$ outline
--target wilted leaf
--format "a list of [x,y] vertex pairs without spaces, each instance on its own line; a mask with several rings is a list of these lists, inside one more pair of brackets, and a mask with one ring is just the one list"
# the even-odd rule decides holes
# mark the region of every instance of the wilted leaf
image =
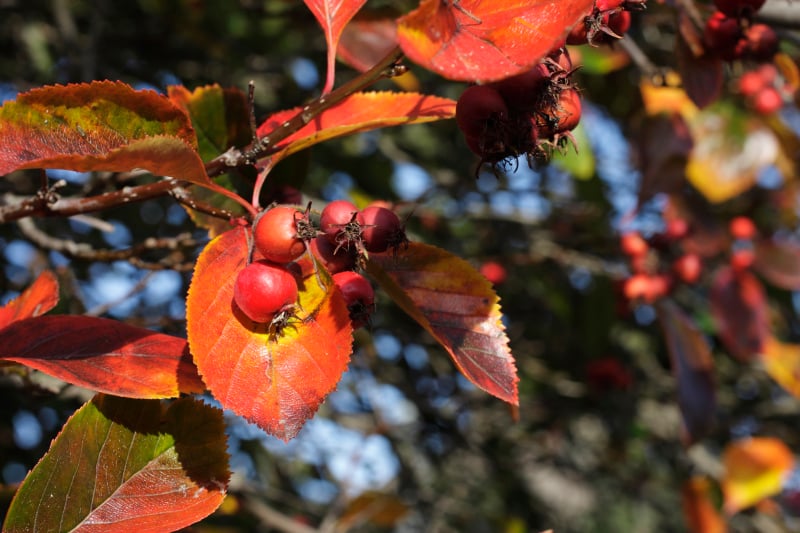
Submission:
[[713,362],[708,344],[702,334],[685,314],[670,300],[660,300],[656,306],[662,330],[666,339],[671,361],[672,371],[676,381],[678,401],[684,424],[684,440],[687,445],[698,441],[711,431],[716,413],[716,399],[713,372]]
[[727,527],[720,513],[713,503],[711,497],[711,485],[707,477],[695,476],[685,483],[682,490],[682,498],[683,510],[688,529],[692,533],[723,533],[727,532]]
[[487,279],[465,261],[439,248],[419,243],[411,243],[407,249],[398,250],[397,254],[391,253],[370,255],[367,270],[398,305],[429,332],[448,352],[461,372],[478,387],[503,400],[515,405],[518,403],[517,376],[515,364],[509,349],[498,298]]
[[687,95],[696,106],[701,109],[716,101],[722,92],[724,78],[723,63],[716,55],[710,54],[696,56],[692,51],[679,33],[676,37],[676,52],[682,83]]
[[[280,143],[277,147],[282,150],[272,158],[276,160],[324,141],[338,137],[385,127],[420,123],[452,118],[455,113],[455,101],[445,98],[414,93],[370,92],[353,94],[338,105],[320,114],[301,129]],[[301,111],[300,107],[277,113],[266,120],[258,129],[258,136],[265,136]]]
[[248,256],[247,229],[237,228],[221,235],[208,244],[198,259],[187,299],[187,328],[191,350],[204,381],[223,406],[246,418],[268,432],[285,440],[293,438],[337,384],[347,365],[352,348],[352,330],[346,305],[340,291],[331,288],[324,290],[319,286],[320,281],[330,288],[332,283],[325,272],[311,273],[301,281],[298,314],[277,336],[269,333],[269,324],[257,324],[246,318],[234,305],[233,288],[237,273],[246,265]]
[[715,272],[709,296],[711,312],[714,318],[718,335],[730,354],[743,361],[750,360],[762,352],[764,343],[770,334],[769,328],[767,303],[762,284],[750,272],[735,272],[730,266],[725,266]]
[[764,343],[761,358],[765,371],[771,378],[788,392],[796,397],[800,397],[800,344],[784,343],[772,337],[768,337]]
[[755,244],[755,257],[754,268],[768,281],[774,286],[788,290],[800,290],[800,244],[790,241],[758,240]]
[[69,383],[97,391],[132,398],[175,398],[181,393],[202,392],[205,388],[191,360],[186,341],[183,339],[128,325],[119,321],[101,318],[66,315],[53,315],[19,321],[0,331],[0,357],[41,371]]
[[791,451],[784,442],[776,438],[760,437],[753,437],[729,444],[724,451],[722,459],[725,471],[722,481],[722,488],[724,496],[724,508],[727,514],[733,514],[780,492],[783,482],[794,466],[794,458]]
[[73,415],[53,442],[48,452],[26,478],[12,502],[3,528],[3,532],[56,531],[91,532],[154,532],[173,531],[197,522],[214,511],[224,498],[229,476],[223,418],[220,410],[191,399],[177,400],[164,410],[159,401],[123,399],[111,396],[98,395]]
[[[223,89],[215,84],[190,91],[181,86],[171,86],[168,91],[169,98],[177,105],[181,107],[190,118],[198,140],[199,154],[203,161],[208,161],[220,155],[231,147],[243,147],[251,141],[247,98],[241,91],[235,88]],[[194,188],[188,193],[193,198],[237,215],[245,213],[242,205],[230,198],[206,188]],[[187,207],[187,211],[198,226],[208,229],[212,237],[230,229],[230,222]],[[227,190],[244,194],[252,190],[252,184],[232,172],[215,178],[214,182]]]
[[37,278],[32,285],[22,292],[20,296],[0,308],[0,330],[16,321],[39,316],[52,309],[58,303],[59,293],[58,281],[52,272],[44,271]]
[[197,152],[197,142],[188,117],[166,97],[149,90],[137,91],[122,82],[103,81],[40,88],[18,95],[15,101],[6,102],[0,109],[0,137],[3,141],[0,157],[0,176],[19,169],[42,168],[58,168],[79,171],[129,171],[140,167],[158,175],[164,175],[201,184],[209,183],[203,164]]
[[491,81],[505,78],[529,69],[565,38],[567,31],[592,10],[594,0],[497,0],[490,2],[478,0],[462,0],[458,2],[444,2],[440,0],[422,0],[418,9],[398,19],[399,44],[409,59],[447,78],[466,81]]
[[344,27],[361,8],[367,0],[304,0],[307,6],[311,10],[324,32],[327,45],[327,77],[325,86],[323,90],[323,94],[329,93],[334,84],[335,61],[338,43]]

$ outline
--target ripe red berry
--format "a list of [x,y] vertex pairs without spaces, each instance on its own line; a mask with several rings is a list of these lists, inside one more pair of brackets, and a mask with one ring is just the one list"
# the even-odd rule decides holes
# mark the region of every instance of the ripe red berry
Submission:
[[405,234],[399,217],[391,210],[378,206],[368,206],[358,214],[358,221],[362,229],[362,238],[365,249],[369,252],[378,253],[386,251],[390,247],[396,247],[406,241]]
[[502,264],[496,261],[487,261],[482,264],[479,269],[480,273],[490,282],[494,285],[501,285],[507,278],[507,270]]
[[689,223],[686,219],[678,218],[668,220],[664,233],[667,239],[675,241],[683,238],[689,233],[690,227]]
[[538,96],[540,92],[549,79],[550,75],[550,71],[544,63],[539,63],[529,70],[517,75],[493,83],[487,86],[494,89],[498,92],[509,109],[525,111],[534,109],[538,101]]
[[736,239],[749,240],[755,237],[757,233],[756,227],[751,218],[744,216],[736,216],[729,223],[729,230],[732,237]]
[[726,16],[722,11],[715,11],[707,21],[704,30],[704,39],[708,49],[722,59],[726,61],[730,61],[741,56],[744,51],[743,42],[743,33],[738,19]]
[[755,256],[754,251],[750,248],[743,248],[734,250],[731,256],[730,261],[731,266],[735,272],[741,272],[750,268],[753,264],[755,260]]
[[287,310],[296,303],[298,296],[297,282],[290,272],[281,266],[264,260],[260,260],[249,264],[238,273],[234,287],[234,301],[240,310],[253,321],[259,323],[266,323],[271,321],[276,313]]
[[653,275],[647,274],[636,274],[625,280],[623,287],[623,293],[629,300],[634,301],[641,300],[647,303],[651,303],[668,294],[672,286],[672,279],[669,275],[663,274],[657,274]]
[[321,213],[320,222],[320,228],[330,241],[340,247],[349,248],[351,243],[357,242],[360,238],[360,228],[355,222],[356,216],[359,210],[353,203],[346,200],[335,200],[326,205]]
[[762,115],[770,115],[780,110],[783,106],[783,97],[779,91],[773,87],[765,87],[754,96],[751,102],[754,110]]
[[767,0],[714,0],[714,4],[719,11],[730,17],[750,16],[751,15],[762,7]]
[[622,235],[620,239],[620,245],[623,253],[631,257],[637,257],[645,255],[649,249],[649,245],[641,235],[639,232],[630,232]]
[[768,86],[768,83],[762,75],[757,70],[745,72],[738,80],[738,91],[745,97],[752,98],[761,90]]
[[[505,130],[504,125],[507,121],[509,114],[507,105],[498,91],[487,85],[475,85],[469,87],[463,92],[456,105],[456,122],[467,139],[471,150],[482,157],[488,155],[504,153],[506,151]],[[479,142],[470,142],[469,139],[475,139]]]
[[779,39],[777,34],[770,26],[763,24],[753,24],[744,31],[744,48],[743,55],[752,60],[757,61],[770,61],[778,51],[779,47]]
[[685,283],[690,284],[697,282],[702,272],[702,261],[699,255],[692,253],[687,253],[674,261],[672,265],[673,271],[678,278]]
[[570,88],[559,91],[557,98],[556,103],[541,111],[542,115],[536,118],[538,134],[541,138],[552,138],[556,135],[567,132],[577,127],[581,117],[582,107],[579,93],[576,89]]
[[370,315],[374,309],[374,291],[369,281],[359,273],[350,271],[345,271],[333,275],[333,281],[342,293],[350,313],[350,317],[354,328],[358,328],[368,324]]
[[265,259],[277,263],[288,263],[298,258],[305,250],[305,245],[303,239],[298,231],[298,221],[307,220],[306,214],[293,207],[287,206],[277,206],[263,213],[257,221],[254,230],[254,243],[257,250]]
[[324,234],[311,240],[309,246],[312,254],[322,263],[326,270],[332,274],[347,270],[351,270],[356,267],[357,253],[356,247],[338,247],[329,240]]

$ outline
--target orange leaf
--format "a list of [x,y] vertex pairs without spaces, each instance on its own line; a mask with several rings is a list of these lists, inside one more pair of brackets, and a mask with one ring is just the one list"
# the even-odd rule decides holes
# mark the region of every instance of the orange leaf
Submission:
[[19,297],[0,308],[0,330],[14,322],[24,319],[40,316],[53,308],[57,304],[59,296],[58,289],[58,281],[52,272],[44,271]]
[[15,101],[6,102],[0,109],[0,136],[3,140],[3,148],[0,152],[0,176],[19,169],[42,168],[59,168],[80,171],[125,171],[141,168],[158,175],[168,176],[206,185],[210,183],[197,150],[197,143],[189,117],[166,97],[149,90],[137,91],[122,82],[103,81],[39,88],[19,95]]
[[333,88],[335,67],[336,51],[340,37],[345,26],[364,4],[367,0],[304,0],[307,6],[312,12],[323,29],[327,45],[327,77],[325,86],[322,92],[326,95]]
[[735,272],[729,265],[719,269],[714,275],[709,296],[711,313],[714,318],[719,336],[728,351],[737,358],[744,361],[750,360],[762,352],[764,342],[769,336],[768,309],[763,287],[759,280],[749,272]]
[[728,529],[717,508],[713,505],[711,498],[711,487],[708,479],[700,476],[695,476],[684,484],[682,491],[683,512],[690,532],[695,533],[725,533]]
[[398,250],[397,254],[370,254],[367,270],[400,307],[428,331],[448,352],[461,372],[479,388],[513,405],[518,405],[517,375],[514,361],[509,349],[498,298],[488,281],[467,262],[441,249],[420,243],[411,243],[407,249]]
[[732,443],[726,447],[722,459],[725,471],[722,481],[722,488],[724,496],[724,506],[726,513],[733,514],[780,492],[784,480],[794,466],[794,458],[790,449],[780,439],[764,437],[754,437]]
[[318,287],[321,282],[332,288],[332,283],[323,270],[318,268],[319,277],[313,273],[301,281],[298,315],[278,336],[269,334],[269,324],[256,324],[234,309],[233,288],[237,273],[246,265],[248,256],[248,229],[238,228],[220,235],[208,244],[197,261],[187,300],[187,329],[192,354],[206,384],[223,406],[246,418],[268,432],[285,440],[293,438],[308,419],[312,417],[327,394],[334,389],[347,365],[352,347],[352,330],[344,298],[338,290]]
[[784,343],[772,337],[768,337],[763,346],[762,361],[765,371],[771,378],[788,392],[796,397],[800,397],[800,345],[788,343]]
[[398,19],[398,37],[401,48],[411,60],[447,78],[466,81],[493,81],[517,74],[533,66],[553,48],[563,42],[566,33],[593,8],[593,0],[495,0],[490,2],[479,0],[446,1],[438,0],[422,0],[418,9]]
[[174,531],[190,525],[211,514],[222,503],[230,476],[222,412],[197,400],[186,398],[175,401],[166,409],[156,400],[135,400],[99,395],[76,411],[53,442],[48,452],[28,475],[11,503],[3,528],[8,533],[36,531],[109,532],[134,531],[138,533]]
[[708,344],[702,334],[678,306],[668,300],[663,300],[657,304],[658,317],[667,342],[673,374],[677,383],[677,393],[684,426],[684,439],[687,445],[698,441],[710,432],[715,415],[716,405],[715,387],[713,376],[713,362]]
[[[370,92],[366,93],[355,93],[336,106],[323,112],[298,131],[280,143],[277,148],[281,150],[273,158],[273,162],[318,143],[338,137],[385,127],[420,123],[452,118],[455,113],[455,101],[445,98],[415,93]],[[285,122],[301,112],[301,107],[279,112],[267,119],[258,129],[259,137],[267,135]]]
[[175,398],[181,393],[201,392],[205,389],[190,358],[186,340],[108,319],[66,315],[53,315],[17,321],[0,331],[0,357],[44,372],[66,382],[101,392],[132,398]]

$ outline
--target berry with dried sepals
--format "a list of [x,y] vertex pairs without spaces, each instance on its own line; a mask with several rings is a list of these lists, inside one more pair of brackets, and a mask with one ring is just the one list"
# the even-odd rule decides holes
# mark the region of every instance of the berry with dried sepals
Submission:
[[264,259],[277,263],[287,263],[293,261],[305,252],[305,242],[315,235],[316,231],[308,220],[307,214],[291,206],[276,206],[263,213],[257,220],[254,229],[254,246]]
[[345,248],[358,247],[361,237],[361,228],[356,221],[359,210],[353,203],[346,200],[335,200],[326,205],[321,213],[320,220],[320,228],[329,240],[339,248]]
[[354,329],[362,327],[369,323],[369,319],[375,307],[374,298],[374,291],[369,281],[359,273],[350,271],[345,271],[333,275],[333,281],[342,293],[348,308],[352,324]]
[[398,216],[391,210],[378,206],[368,206],[358,214],[357,219],[362,229],[362,239],[364,247],[368,252],[379,253],[383,252],[391,247],[395,249],[407,242],[407,240],[403,226]]

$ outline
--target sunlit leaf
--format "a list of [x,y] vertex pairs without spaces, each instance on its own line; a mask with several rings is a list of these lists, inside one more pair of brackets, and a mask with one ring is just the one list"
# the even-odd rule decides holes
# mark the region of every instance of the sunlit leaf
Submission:
[[643,81],[640,85],[641,94],[645,111],[650,115],[657,115],[663,113],[671,114],[675,113],[679,114],[685,119],[690,119],[698,112],[698,108],[691,100],[683,89],[679,87],[669,86],[657,86],[647,81]]
[[24,290],[20,296],[0,308],[0,330],[13,322],[42,315],[53,308],[58,303],[59,293],[58,281],[53,273],[49,271],[44,271],[37,278],[31,286]]
[[44,87],[20,94],[15,101],[6,102],[0,109],[0,136],[3,140],[3,148],[0,152],[0,176],[19,169],[42,168],[58,168],[79,171],[128,171],[139,168],[158,174],[202,184],[209,182],[202,162],[197,152],[197,141],[188,117],[166,97],[149,90],[137,91],[122,82],[103,81],[90,83]]
[[[174,103],[182,108],[190,118],[197,137],[200,157],[206,162],[222,154],[231,147],[243,147],[251,141],[247,98],[241,91],[235,88],[223,89],[215,84],[190,91],[181,86],[171,86],[168,91],[168,96]],[[195,188],[188,192],[192,198],[226,210],[235,215],[244,214],[244,209],[239,203],[230,198],[206,188]],[[187,211],[198,226],[208,229],[212,237],[230,229],[230,222],[187,207]],[[252,182],[248,182],[234,173],[227,173],[213,179],[214,182],[230,191],[244,193],[252,188]]]
[[202,392],[205,388],[190,357],[186,341],[180,338],[129,325],[115,320],[91,317],[66,315],[51,315],[19,321],[0,331],[0,358],[18,363],[44,372],[66,382],[100,392],[133,398],[166,398],[175,397],[182,393]]
[[195,400],[180,399],[164,410],[158,401],[122,399],[111,396],[98,395],[73,415],[53,442],[48,452],[26,478],[11,505],[2,531],[10,533],[36,531],[111,532],[154,532],[173,531],[197,522],[214,511],[223,499],[229,478],[224,425],[221,411]]
[[367,270],[398,305],[429,332],[448,352],[461,372],[478,387],[503,400],[516,405],[518,400],[516,367],[508,345],[498,298],[487,279],[465,261],[441,249],[420,243],[411,243],[407,249],[400,249],[397,253],[371,254]]
[[683,420],[683,437],[686,444],[691,444],[701,439],[711,431],[716,413],[716,398],[713,374],[713,362],[708,344],[702,334],[687,316],[670,300],[660,300],[656,306],[660,324],[668,346],[673,374],[676,380],[678,401]]
[[234,305],[233,288],[237,273],[246,265],[248,256],[247,237],[248,228],[237,228],[221,235],[208,244],[197,261],[187,300],[187,329],[192,353],[205,383],[223,406],[246,418],[268,432],[285,440],[293,438],[337,384],[348,363],[352,347],[352,330],[346,305],[340,292],[331,288],[332,282],[324,271],[307,274],[300,282],[300,299],[296,316],[278,335],[270,333],[270,324],[257,324],[246,318]]
[[564,39],[568,31],[592,9],[594,0],[497,0],[490,2],[478,0],[462,0],[458,2],[445,2],[441,0],[422,0],[418,9],[398,19],[398,37],[401,48],[411,60],[447,78],[466,81],[491,81],[505,78],[529,69]]
[[[301,129],[280,143],[277,148],[283,149],[273,157],[279,159],[323,141],[355,133],[386,127],[420,123],[452,118],[455,113],[455,100],[435,96],[413,93],[369,92],[353,94],[338,105],[320,114]],[[301,111],[300,107],[277,113],[266,120],[258,129],[259,136],[265,136]]]
[[729,444],[724,451],[722,459],[725,470],[722,480],[722,487],[724,498],[724,509],[729,515],[758,503],[764,499],[779,493],[784,481],[794,466],[794,458],[791,451],[784,442],[776,438],[762,437],[753,437]]
[[761,358],[765,371],[771,378],[788,392],[796,397],[800,397],[800,345],[792,343],[784,343],[772,337],[768,337],[764,343]]
[[334,83],[335,61],[339,39],[345,26],[362,7],[367,0],[304,0],[307,6],[311,10],[324,32],[327,45],[327,77],[325,86],[323,90],[323,94],[330,92]]
[[696,476],[685,482],[682,491],[682,498],[683,510],[689,533],[724,533],[728,530],[725,522],[712,500],[712,489],[710,481],[706,477]]
[[736,272],[728,265],[715,271],[709,296],[710,307],[717,329],[718,335],[730,354],[741,360],[750,360],[762,352],[764,343],[769,336],[768,312],[766,298],[762,284],[749,272]]
[[768,282],[777,287],[788,290],[800,290],[800,244],[792,241],[766,240],[758,240],[755,244],[755,258],[754,267]]

